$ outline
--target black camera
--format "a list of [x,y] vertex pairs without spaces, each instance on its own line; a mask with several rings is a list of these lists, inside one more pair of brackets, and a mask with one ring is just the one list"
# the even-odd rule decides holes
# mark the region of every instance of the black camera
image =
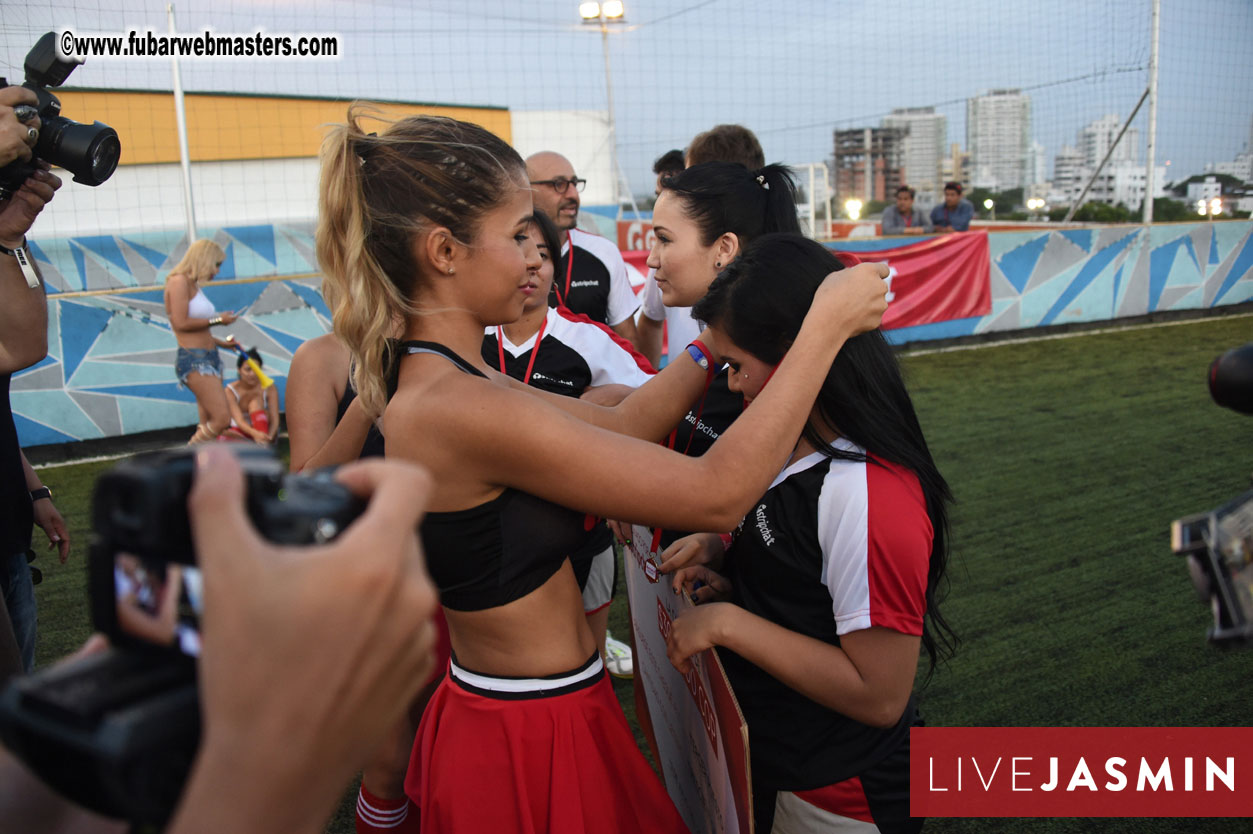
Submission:
[[[115,172],[122,148],[115,129],[98,121],[90,125],[81,124],[60,115],[61,103],[47,88],[61,86],[79,62],[60,59],[56,51],[56,34],[50,31],[39,39],[26,57],[24,66],[25,80],[22,86],[34,92],[38,99],[37,112],[42,124],[33,151],[33,156],[72,173],[74,182],[95,186],[102,184]],[[0,169],[0,197],[12,195],[36,169],[33,163],[17,160]],[[9,86],[5,79],[0,78],[0,87]]]
[[1212,511],[1173,521],[1171,531],[1172,551],[1187,557],[1189,572],[1200,600],[1211,604],[1215,623],[1208,633],[1211,643],[1240,643],[1253,641],[1253,490]]
[[[194,474],[194,450],[137,455],[98,478],[93,497],[93,539],[89,556],[89,593],[93,623],[114,645],[106,652],[15,679],[0,696],[0,735],[6,746],[46,783],[84,807],[140,825],[164,825],[176,806],[200,740],[200,720],[195,657],[199,654],[199,621],[203,608],[201,576],[197,567],[185,504]],[[268,449],[232,448],[243,466],[247,483],[247,513],[263,537],[278,544],[305,545],[330,541],[363,511],[364,503],[324,471],[311,475],[286,474],[283,465]]]
[[[1212,642],[1225,644],[1253,642],[1253,490],[1213,510],[1173,521],[1171,529],[1172,551],[1187,557],[1189,572],[1199,597],[1213,608],[1214,624],[1207,634]],[[1215,403],[1244,414],[1253,414],[1253,342],[1224,352],[1211,363],[1207,376],[1210,393]]]

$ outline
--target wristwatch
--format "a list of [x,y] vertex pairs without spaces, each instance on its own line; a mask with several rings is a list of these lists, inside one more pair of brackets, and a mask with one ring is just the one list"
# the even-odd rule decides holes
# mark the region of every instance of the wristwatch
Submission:
[[46,486],[43,486],[29,492],[32,502],[42,499],[51,499],[52,495],[50,488]]

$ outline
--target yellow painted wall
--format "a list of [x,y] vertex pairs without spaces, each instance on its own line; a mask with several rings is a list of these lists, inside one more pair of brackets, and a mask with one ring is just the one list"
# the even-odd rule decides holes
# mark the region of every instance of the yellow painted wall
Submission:
[[[344,122],[349,102],[327,100],[199,94],[185,94],[189,152],[192,162],[307,157],[317,156],[326,124]],[[178,135],[172,93],[105,91],[57,91],[64,116],[84,123],[98,120],[116,129],[122,144],[121,165],[179,162]],[[378,105],[387,116],[432,115],[447,116],[478,124],[511,142],[510,113],[506,110],[468,107],[390,104]]]

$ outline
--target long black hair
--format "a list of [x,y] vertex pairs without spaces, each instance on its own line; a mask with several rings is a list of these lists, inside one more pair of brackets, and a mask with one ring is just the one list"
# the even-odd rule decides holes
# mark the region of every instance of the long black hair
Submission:
[[773,164],[751,171],[738,163],[710,162],[693,166],[662,182],[663,192],[670,192],[679,197],[686,215],[694,221],[700,230],[703,246],[710,246],[723,234],[729,232],[736,234],[742,247],[752,240],[764,234],[776,232],[801,233],[796,210],[796,187],[791,170],[783,165]]
[[[549,256],[554,268],[554,285],[555,287],[559,276],[564,275],[565,267],[562,251],[563,241],[561,232],[550,218],[543,211],[536,211],[532,217],[531,221],[539,231],[549,251]],[[552,288],[549,295],[553,293]]]
[[[894,353],[878,329],[850,338],[840,350],[826,376],[816,402],[816,413],[806,424],[803,435],[812,446],[830,458],[875,463],[875,458],[902,466],[914,473],[920,482],[933,532],[926,593],[926,616],[922,638],[933,671],[937,660],[953,655],[959,640],[938,609],[945,588],[949,530],[947,508],[953,495],[931,456]],[[842,269],[840,261],[824,246],[798,235],[772,234],[757,239],[713,281],[706,296],[695,305],[691,315],[724,332],[741,349],[771,366],[779,363],[795,339],[819,285],[829,273]],[[835,448],[823,441],[816,420],[866,452],[862,453]]]

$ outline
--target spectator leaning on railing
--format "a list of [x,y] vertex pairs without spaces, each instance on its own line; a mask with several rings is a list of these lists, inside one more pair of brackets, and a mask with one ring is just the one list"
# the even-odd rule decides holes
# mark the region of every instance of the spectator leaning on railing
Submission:
[[882,234],[886,236],[893,235],[924,234],[932,232],[932,223],[923,210],[914,206],[915,190],[907,185],[901,185],[897,190],[894,205],[885,209],[881,222]]
[[973,205],[967,200],[961,197],[963,189],[961,183],[953,181],[946,183],[944,191],[944,201],[931,210],[931,220],[935,232],[939,233],[958,232],[968,231],[974,212]]

